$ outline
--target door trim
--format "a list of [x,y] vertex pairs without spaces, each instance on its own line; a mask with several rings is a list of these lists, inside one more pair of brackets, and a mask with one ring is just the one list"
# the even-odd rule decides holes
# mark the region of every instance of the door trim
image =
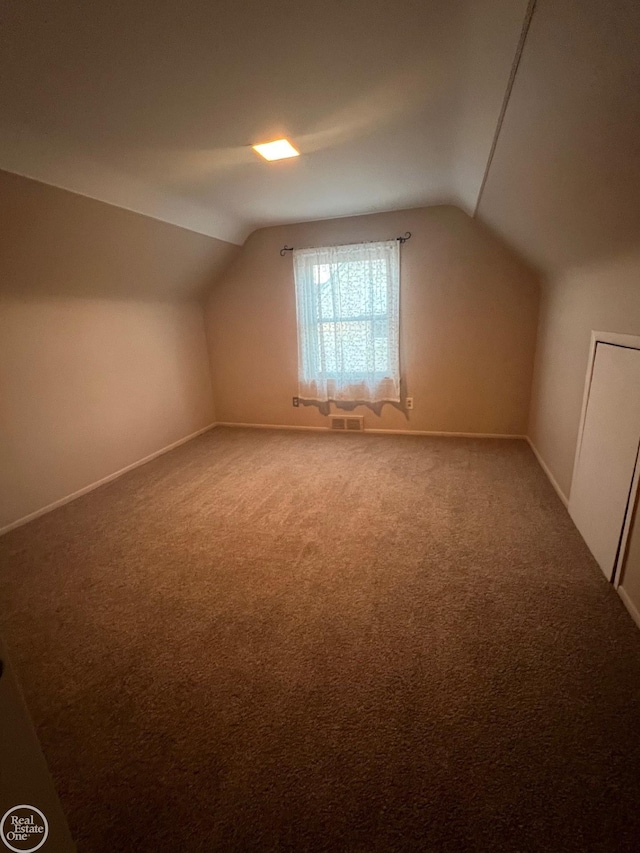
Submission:
[[[570,499],[577,472],[581,449],[595,360],[598,344],[605,344],[626,348],[640,350],[640,336],[604,331],[592,330],[581,412],[572,477],[571,490],[569,494]],[[640,464],[636,464],[628,498],[628,503],[611,580],[615,587],[618,588],[621,576],[621,570],[626,553],[626,549],[632,518],[640,481]]]

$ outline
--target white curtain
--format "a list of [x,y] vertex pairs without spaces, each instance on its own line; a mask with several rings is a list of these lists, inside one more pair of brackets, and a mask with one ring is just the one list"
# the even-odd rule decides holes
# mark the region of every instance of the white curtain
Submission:
[[298,324],[298,373],[300,398],[315,401],[356,401],[374,403],[400,400],[399,353],[399,244],[397,240],[299,250],[293,252]]

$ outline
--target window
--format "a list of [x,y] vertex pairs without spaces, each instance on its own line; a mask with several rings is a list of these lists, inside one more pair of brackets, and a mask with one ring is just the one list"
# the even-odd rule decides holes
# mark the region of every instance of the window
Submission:
[[398,402],[400,398],[399,355],[399,242],[391,241],[293,251],[298,323],[298,364],[299,396],[303,399],[318,401]]

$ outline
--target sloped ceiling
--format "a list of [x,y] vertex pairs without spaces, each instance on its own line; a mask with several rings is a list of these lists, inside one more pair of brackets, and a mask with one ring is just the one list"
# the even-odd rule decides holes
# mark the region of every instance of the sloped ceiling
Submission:
[[[261,226],[449,202],[474,210],[525,14],[526,0],[359,0],[288,2],[284,0],[190,0],[180,3],[149,0],[79,3],[74,0],[36,0],[5,5],[2,15],[3,43],[0,59],[0,167],[232,242],[241,242],[251,230]],[[292,139],[304,156],[269,165],[257,157],[249,145],[286,135]]]
[[640,245],[640,4],[634,0],[537,0],[518,70],[477,214],[523,255],[545,273],[602,262],[637,250]]
[[125,299],[167,299],[202,298],[209,290],[212,283],[242,250],[239,246],[132,213],[117,206],[104,204],[89,198],[8,172],[0,170],[0,300],[5,296],[22,299],[34,297],[107,297]]

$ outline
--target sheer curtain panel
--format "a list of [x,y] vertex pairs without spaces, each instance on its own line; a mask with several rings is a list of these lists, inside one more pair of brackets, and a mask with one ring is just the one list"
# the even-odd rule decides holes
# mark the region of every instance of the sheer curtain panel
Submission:
[[293,254],[298,322],[298,377],[300,398],[312,401],[400,402],[399,350],[399,244],[397,240],[340,246],[294,250]]

